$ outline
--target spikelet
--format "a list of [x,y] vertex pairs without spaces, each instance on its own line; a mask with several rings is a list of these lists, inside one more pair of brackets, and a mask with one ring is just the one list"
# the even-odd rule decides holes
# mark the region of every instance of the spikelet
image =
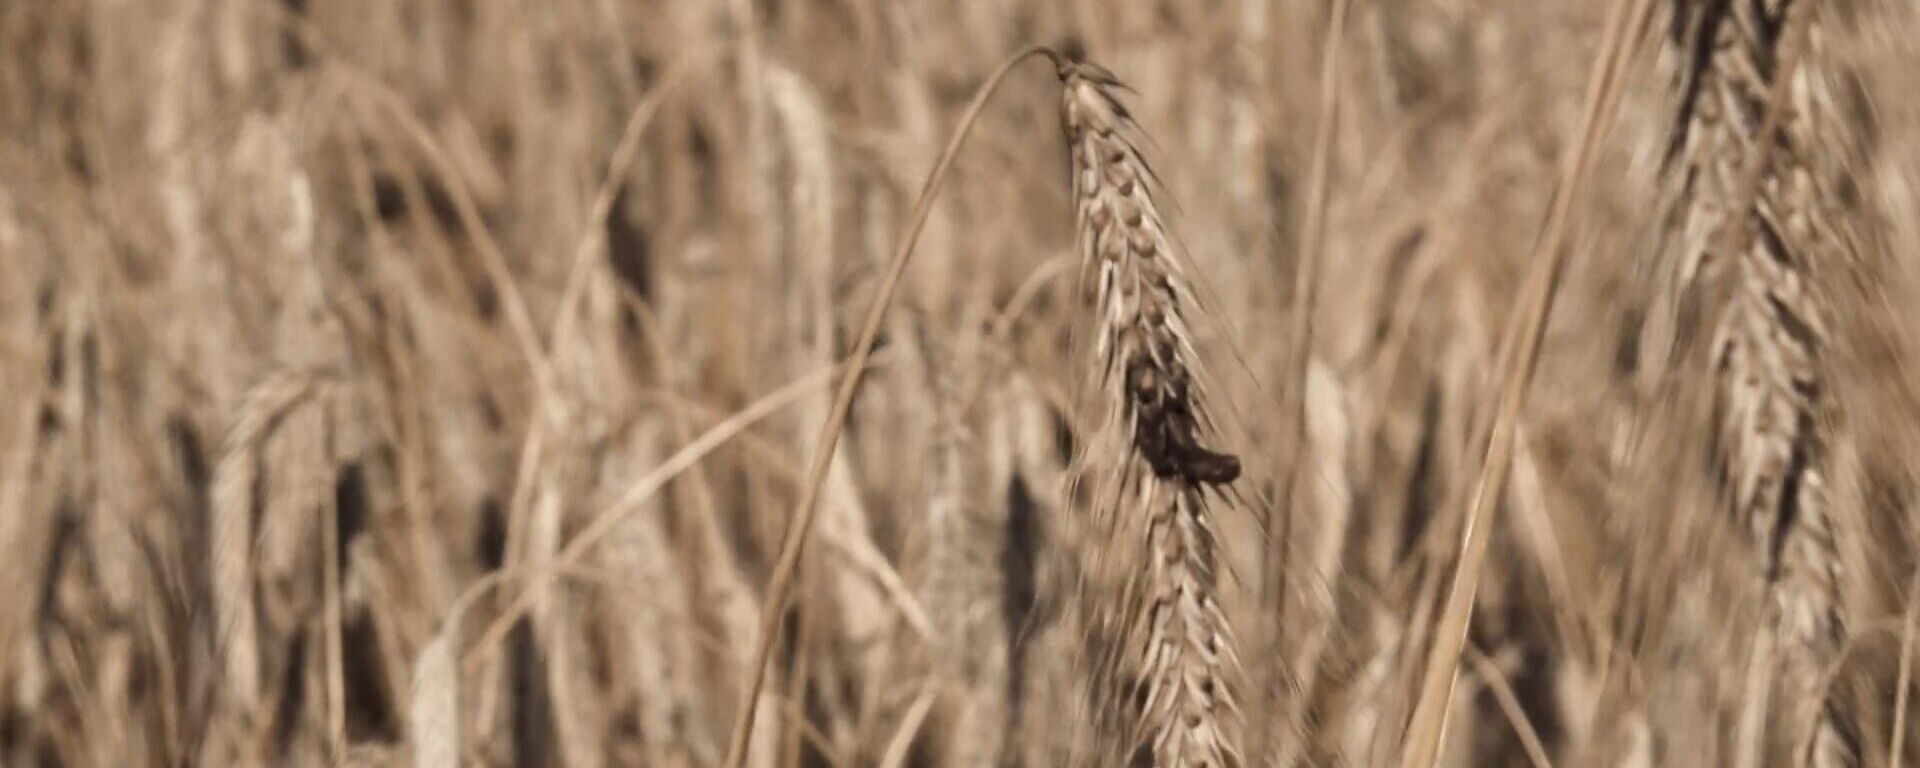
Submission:
[[1092,360],[1076,361],[1088,374],[1080,397],[1089,421],[1078,426],[1085,443],[1075,465],[1075,495],[1085,491],[1095,531],[1095,569],[1110,575],[1104,594],[1090,595],[1096,646],[1108,648],[1095,671],[1098,718],[1123,736],[1121,759],[1157,767],[1240,765],[1232,680],[1238,672],[1230,632],[1218,600],[1215,573],[1218,545],[1209,490],[1239,477],[1238,459],[1203,447],[1200,440],[1213,431],[1195,369],[1188,317],[1197,308],[1152,192],[1153,177],[1138,147],[1138,130],[1115,95],[1123,87],[1111,73],[1087,62],[1061,65],[1063,125],[1070,146],[1082,282],[1092,296]]
[[[1773,646],[1779,654],[1778,704],[1796,733],[1810,722],[1814,731],[1793,741],[1811,745],[1813,766],[1858,765],[1857,750],[1836,712],[1819,704],[1827,699],[1822,678],[1844,642],[1836,532],[1829,494],[1827,371],[1823,359],[1830,309],[1815,275],[1840,267],[1848,245],[1823,208],[1818,117],[1829,106],[1811,66],[1781,71],[1793,14],[1812,12],[1797,0],[1756,3],[1713,0],[1677,4],[1673,44],[1682,62],[1681,103],[1670,152],[1682,180],[1680,291],[1715,282],[1720,299],[1711,309],[1717,467],[1728,509],[1746,530],[1765,575]],[[1784,86],[1777,139],[1761,135],[1773,93]],[[1761,170],[1756,187],[1747,187],[1756,162]]]

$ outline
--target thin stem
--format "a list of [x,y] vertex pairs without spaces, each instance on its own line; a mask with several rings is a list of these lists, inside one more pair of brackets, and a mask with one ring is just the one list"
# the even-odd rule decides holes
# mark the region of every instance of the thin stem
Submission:
[[1622,0],[1614,6],[1588,91],[1580,139],[1569,151],[1559,192],[1555,197],[1509,324],[1510,331],[1500,361],[1504,380],[1487,448],[1469,506],[1459,558],[1433,639],[1403,755],[1402,768],[1430,768],[1437,763],[1479,579],[1487,554],[1495,512],[1510,469],[1518,420],[1531,382],[1563,262],[1569,221],[1600,144],[1601,133],[1616,101],[1635,35],[1644,27],[1652,6],[1651,0]]
[[725,768],[739,768],[744,762],[759,697],[765,685],[768,665],[784,606],[791,591],[793,579],[817,511],[820,490],[885,315],[927,219],[935,193],[989,98],[1015,66],[1035,55],[1045,55],[1058,62],[1058,55],[1046,47],[1034,46],[1007,58],[979,89],[919,194],[910,226],[902,238],[868,312],[851,360],[841,382],[831,411],[818,436],[812,463],[771,577],[759,621],[760,630],[749,685],[743,690],[739,710],[730,738]]

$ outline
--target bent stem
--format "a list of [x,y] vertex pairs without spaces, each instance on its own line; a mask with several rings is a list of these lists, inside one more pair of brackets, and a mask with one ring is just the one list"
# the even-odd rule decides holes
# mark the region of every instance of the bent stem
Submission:
[[1044,55],[1057,62],[1058,54],[1042,45],[1028,48],[1006,59],[979,88],[918,196],[910,226],[903,234],[887,272],[873,300],[826,422],[822,425],[796,509],[788,527],[763,603],[750,685],[743,690],[737,716],[731,732],[724,768],[739,768],[744,762],[757,704],[766,681],[768,663],[801,556],[818,507],[819,493],[883,320],[930,212],[934,195],[986,103],[1012,69],[1034,55]]

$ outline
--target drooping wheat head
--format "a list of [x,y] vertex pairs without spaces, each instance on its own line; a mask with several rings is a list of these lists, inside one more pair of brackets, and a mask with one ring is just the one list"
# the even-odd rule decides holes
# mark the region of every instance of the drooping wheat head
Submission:
[[1840,564],[1828,485],[1831,411],[1823,357],[1831,308],[1819,287],[1819,271],[1837,269],[1848,248],[1823,195],[1819,113],[1831,108],[1812,65],[1816,57],[1787,55],[1796,17],[1812,12],[1806,0],[1755,2],[1677,2],[1671,43],[1682,61],[1680,103],[1669,153],[1682,182],[1682,248],[1678,289],[1684,291],[1711,284],[1717,289],[1707,317],[1712,324],[1710,363],[1714,382],[1715,466],[1727,508],[1748,534],[1766,583],[1771,642],[1779,656],[1778,704],[1796,732],[1810,724],[1813,730],[1793,743],[1809,744],[1814,766],[1855,765],[1858,755],[1841,717],[1827,702],[1822,677],[1844,643]]
[[1188,322],[1198,310],[1176,257],[1175,242],[1154,200],[1154,179],[1139,149],[1139,132],[1117,95],[1124,87],[1111,72],[1090,63],[1061,64],[1063,127],[1070,145],[1082,283],[1092,295],[1091,359],[1078,362],[1086,372],[1081,398],[1088,422],[1077,426],[1084,443],[1075,465],[1076,491],[1084,492],[1096,534],[1094,571],[1110,575],[1101,593],[1089,596],[1096,646],[1107,649],[1095,672],[1096,717],[1119,735],[1118,756],[1138,766],[1226,766],[1240,764],[1232,681],[1239,667],[1215,582],[1219,548],[1213,510],[1226,496],[1215,491],[1239,477],[1239,460],[1201,444],[1213,431]]

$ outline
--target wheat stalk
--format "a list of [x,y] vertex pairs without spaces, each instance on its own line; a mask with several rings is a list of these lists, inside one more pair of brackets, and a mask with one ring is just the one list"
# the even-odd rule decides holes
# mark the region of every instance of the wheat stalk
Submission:
[[739,710],[732,729],[724,765],[733,768],[743,765],[760,694],[764,687],[777,625],[792,587],[794,576],[817,511],[820,491],[867,364],[873,352],[881,324],[931,210],[932,199],[984,105],[1013,68],[1033,55],[1053,55],[1050,50],[1037,47],[1021,51],[1003,61],[976,93],[952,138],[929,175],[915,205],[912,222],[905,230],[865,318],[848,367],[838,386],[830,413],[821,427],[797,508],[782,543],[759,618],[760,631]]
[[1589,82],[1579,138],[1565,154],[1561,185],[1549,210],[1518,299],[1511,313],[1497,368],[1500,383],[1486,449],[1467,509],[1459,557],[1433,635],[1402,754],[1402,768],[1430,768],[1438,763],[1460,664],[1472,618],[1472,608],[1487,555],[1494,519],[1515,451],[1519,421],[1534,374],[1564,260],[1573,213],[1595,161],[1603,132],[1618,101],[1626,64],[1631,58],[1633,35],[1642,28],[1652,9],[1652,0],[1618,0],[1611,11]]
[[1810,74],[1796,66],[1812,21],[1810,0],[1757,4],[1715,0],[1678,5],[1673,46],[1684,59],[1680,107],[1669,152],[1682,173],[1683,239],[1678,289],[1685,292],[1716,277],[1727,282],[1713,330],[1711,357],[1715,395],[1716,462],[1727,509],[1747,532],[1762,569],[1769,606],[1756,646],[1754,677],[1736,746],[1744,766],[1757,760],[1770,687],[1779,688],[1791,731],[1815,766],[1857,765],[1858,749],[1824,691],[1825,669],[1837,659],[1846,634],[1840,606],[1840,563],[1828,492],[1824,348],[1829,308],[1814,279],[1815,270],[1844,254],[1845,242],[1827,222],[1817,190],[1814,121],[1824,104]]
[[1218,544],[1209,488],[1236,480],[1240,469],[1237,458],[1205,449],[1199,441],[1212,431],[1203,390],[1189,361],[1195,356],[1187,317],[1196,307],[1152,192],[1153,178],[1137,145],[1138,129],[1116,95],[1124,86],[1107,70],[1089,63],[1061,64],[1063,126],[1071,148],[1079,256],[1093,295],[1094,359],[1086,362],[1087,448],[1077,458],[1076,477],[1091,492],[1095,522],[1107,535],[1097,555],[1120,574],[1118,593],[1096,597],[1097,625],[1116,651],[1101,670],[1103,719],[1114,722],[1125,736],[1129,760],[1160,766],[1223,766],[1239,764],[1232,681],[1239,666],[1214,583]]

